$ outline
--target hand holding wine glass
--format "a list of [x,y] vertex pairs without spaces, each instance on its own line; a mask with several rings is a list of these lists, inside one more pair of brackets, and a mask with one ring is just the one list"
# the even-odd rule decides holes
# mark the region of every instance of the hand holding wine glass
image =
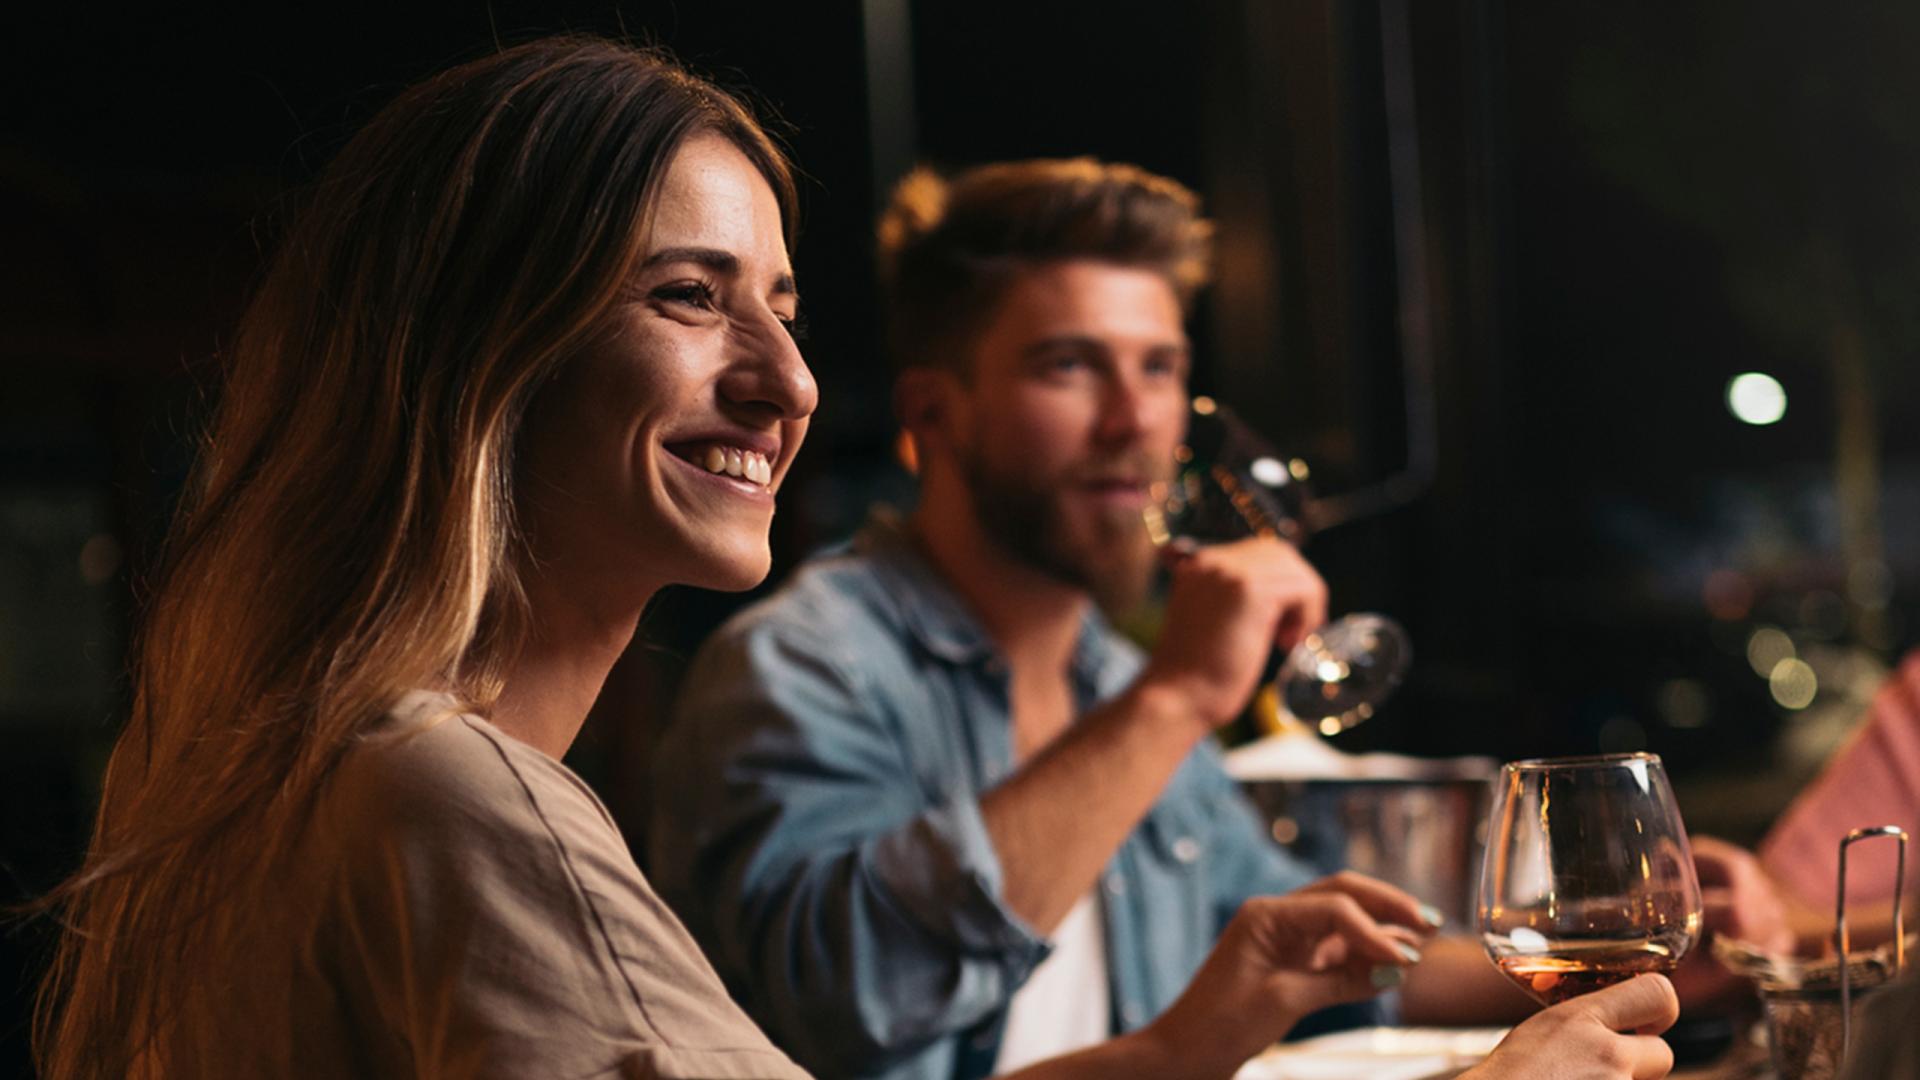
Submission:
[[[1288,463],[1223,405],[1196,397],[1186,444],[1178,449],[1176,474],[1156,487],[1145,514],[1149,535],[1163,548],[1183,555],[1252,538],[1264,538],[1288,547],[1306,540],[1313,511],[1304,486],[1305,470],[1298,461]],[[1352,614],[1325,625],[1280,626],[1274,639],[1287,651],[1267,667],[1289,712],[1331,735],[1366,720],[1397,687],[1411,661],[1411,647],[1404,630],[1385,615]],[[1325,616],[1324,594],[1320,595],[1318,616]]]
[[1293,547],[1269,538],[1250,538],[1198,548],[1172,566],[1162,628],[1142,681],[1172,685],[1209,726],[1225,723],[1240,713],[1262,678],[1276,642],[1296,642],[1323,621],[1327,604],[1325,585],[1313,569]]
[[1483,944],[1497,967],[1530,995],[1549,1006],[1650,971],[1669,975],[1700,937],[1702,902],[1686,833],[1660,760],[1650,753],[1512,762],[1504,767],[1491,820],[1482,877],[1479,918]]
[[1660,975],[1639,976],[1541,1011],[1515,1027],[1484,1062],[1459,1075],[1458,1080],[1659,1080],[1673,1068],[1673,1052],[1659,1036],[1679,1019],[1679,1002],[1672,986]]

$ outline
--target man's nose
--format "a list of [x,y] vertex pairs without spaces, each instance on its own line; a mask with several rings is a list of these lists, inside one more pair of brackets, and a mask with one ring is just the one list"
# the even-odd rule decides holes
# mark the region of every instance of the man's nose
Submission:
[[1110,382],[1103,397],[1097,433],[1101,442],[1108,445],[1124,445],[1137,441],[1152,428],[1163,408],[1157,397],[1138,381],[1119,376]]

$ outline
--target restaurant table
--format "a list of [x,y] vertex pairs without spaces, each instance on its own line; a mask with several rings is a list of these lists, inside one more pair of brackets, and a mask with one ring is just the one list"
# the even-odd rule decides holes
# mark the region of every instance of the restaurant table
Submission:
[[[1367,1028],[1281,1044],[1250,1060],[1236,1075],[1236,1080],[1440,1080],[1457,1075],[1482,1059],[1505,1036],[1506,1028]],[[1756,1025],[1710,1062],[1674,1069],[1670,1080],[1773,1080],[1763,1031]]]

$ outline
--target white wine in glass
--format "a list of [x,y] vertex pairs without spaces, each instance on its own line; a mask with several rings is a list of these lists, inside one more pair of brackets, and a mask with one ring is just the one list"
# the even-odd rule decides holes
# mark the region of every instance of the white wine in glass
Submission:
[[1688,839],[1660,759],[1653,754],[1635,754],[1516,761],[1503,767],[1489,828],[1477,915],[1483,943],[1495,965],[1529,995],[1549,1006],[1650,971],[1669,975],[1700,938],[1701,898]]

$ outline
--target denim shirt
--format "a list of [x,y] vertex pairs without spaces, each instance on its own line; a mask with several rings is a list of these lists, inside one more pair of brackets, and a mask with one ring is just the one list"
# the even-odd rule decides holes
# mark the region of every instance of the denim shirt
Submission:
[[[876,521],[848,546],[811,559],[777,594],[734,617],[697,655],[656,755],[646,864],[654,885],[687,924],[747,1011],[798,1061],[822,1076],[949,1080],[989,1074],[1009,1000],[1050,947],[1002,901],[1003,872],[982,819],[979,798],[1013,773],[1007,665],[973,616],[894,526]],[[1138,1028],[1171,1004],[1195,972],[1223,926],[1246,898],[1298,888],[1313,875],[1270,840],[1207,741],[1184,762],[1140,825],[1123,842],[1100,877],[1115,1031]],[[1094,613],[1086,618],[1071,664],[1072,687],[1082,714],[1125,690],[1142,666],[1143,656]]]

